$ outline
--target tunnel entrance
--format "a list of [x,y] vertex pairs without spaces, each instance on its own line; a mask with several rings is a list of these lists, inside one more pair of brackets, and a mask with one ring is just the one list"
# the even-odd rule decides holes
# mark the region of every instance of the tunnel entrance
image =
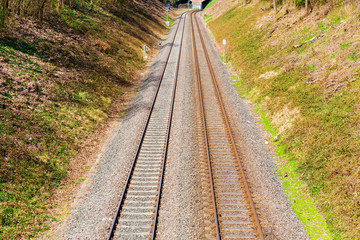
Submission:
[[202,2],[201,5],[201,9],[203,9],[213,0],[206,0]]
[[[188,0],[181,0],[177,1],[175,6],[178,7],[180,5],[187,5],[188,4]],[[192,1],[190,1],[190,7],[192,5]]]

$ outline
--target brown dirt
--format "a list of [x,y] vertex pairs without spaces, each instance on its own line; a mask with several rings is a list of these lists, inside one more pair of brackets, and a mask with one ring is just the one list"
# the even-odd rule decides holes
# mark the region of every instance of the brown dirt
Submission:
[[[47,224],[52,228],[58,224],[56,221],[64,218],[75,194],[88,176],[90,168],[96,163],[97,155],[101,154],[103,144],[109,136],[110,131],[134,94],[143,75],[145,62],[143,58],[142,45],[148,45],[147,56],[151,59],[158,51],[156,45],[166,30],[161,21],[166,7],[158,1],[138,0],[128,2],[128,9],[104,9],[97,6],[93,12],[86,10],[79,11],[68,9],[57,16],[50,16],[42,22],[30,18],[13,16],[9,23],[9,28],[0,32],[0,156],[7,156],[0,159],[0,177],[2,189],[9,197],[0,203],[0,213],[10,208],[17,212],[7,217],[11,223],[7,223],[1,226],[0,238],[12,236],[17,239],[26,239],[31,234],[36,235],[36,231],[43,231]],[[54,178],[59,179],[58,175],[64,176],[62,170],[66,170],[67,174],[53,194]],[[10,133],[3,131],[7,127],[15,130]],[[65,153],[58,153],[66,143]],[[34,200],[37,205],[27,203]],[[172,10],[170,16],[176,15]]]
[[[49,213],[50,219],[45,224],[49,225],[50,230],[42,234],[42,236],[38,239],[48,239],[62,222],[69,214],[69,210],[82,187],[82,182],[86,180],[89,175],[97,168],[99,157],[103,154],[105,143],[112,138],[111,132],[126,108],[136,94],[137,90],[137,86],[129,87],[123,96],[123,97],[113,104],[109,118],[102,124],[99,127],[94,134],[89,137],[83,142],[83,146],[75,157],[70,160],[69,168],[67,172],[67,177],[63,179],[60,185],[54,192],[50,200]],[[138,79],[142,79],[142,76],[146,76],[148,69],[144,71],[138,72]],[[56,219],[56,221],[52,221],[51,219]]]

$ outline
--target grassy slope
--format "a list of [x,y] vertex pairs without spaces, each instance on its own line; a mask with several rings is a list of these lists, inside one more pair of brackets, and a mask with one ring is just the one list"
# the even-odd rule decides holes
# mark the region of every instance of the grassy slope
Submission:
[[210,7],[214,4],[216,0],[213,0],[209,2],[207,6],[206,6],[204,10],[205,10]]
[[[359,19],[357,5],[345,5],[338,7],[322,6],[314,9],[312,14],[301,20],[302,12],[290,6],[283,6],[277,15],[278,21],[274,22],[273,14],[267,2],[252,3],[245,7],[238,5],[208,24],[218,42],[226,38],[231,62],[241,79],[235,86],[241,95],[247,96],[255,105],[267,130],[280,138],[277,142],[278,172],[284,182],[284,186],[289,193],[295,212],[304,223],[311,239],[360,239],[360,170],[359,166],[360,146],[360,91],[359,65],[360,55]],[[278,28],[270,36],[270,32],[277,24]],[[321,218],[318,211],[324,216],[326,223]],[[264,12],[260,7],[268,7]],[[327,226],[332,233],[326,232]],[[305,43],[300,47],[293,47]]]
[[16,239],[34,237],[38,232],[49,228],[42,223],[48,218],[47,211],[49,204],[48,200],[53,190],[65,176],[69,161],[83,145],[86,139],[91,138],[98,128],[108,117],[115,102],[121,101],[122,93],[138,83],[134,72],[144,66],[142,47],[146,44],[150,55],[160,33],[164,33],[165,28],[158,13],[164,12],[160,3],[151,1],[151,10],[131,3],[121,9],[106,10],[98,7],[85,6],[73,9],[66,7],[56,16],[41,24],[28,19],[12,19],[12,28],[1,35],[0,42],[0,197],[0,239]]

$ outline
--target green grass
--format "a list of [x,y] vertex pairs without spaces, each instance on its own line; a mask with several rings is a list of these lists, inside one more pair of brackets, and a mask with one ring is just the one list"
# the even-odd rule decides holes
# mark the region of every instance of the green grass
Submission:
[[[325,221],[325,220],[316,208],[314,200],[308,194],[306,183],[302,181],[297,170],[298,168],[297,161],[289,161],[284,144],[271,143],[277,146],[275,152],[277,157],[283,161],[278,162],[277,173],[283,183],[283,186],[286,192],[289,193],[289,199],[292,203],[292,208],[297,216],[304,225],[307,232],[312,239],[323,239],[321,240],[333,239]],[[260,123],[262,123],[266,131],[270,133],[272,137],[278,136],[278,131],[272,123],[265,110],[261,109],[259,103],[255,108],[256,113],[260,115]],[[245,94],[243,86],[241,88],[242,83],[237,86],[239,92]]]
[[[41,223],[46,219],[47,205],[47,200],[50,196],[52,189],[57,187],[62,178],[66,176],[66,171],[69,160],[81,145],[82,141],[92,134],[99,124],[107,118],[110,106],[109,99],[114,99],[122,95],[120,87],[116,86],[105,90],[102,82],[94,78],[83,82],[71,83],[66,86],[58,86],[53,89],[52,95],[57,101],[53,105],[40,104],[36,110],[30,111],[23,109],[15,112],[10,109],[0,109],[1,117],[0,135],[2,136],[0,151],[1,158],[5,160],[1,167],[1,184],[0,201],[7,204],[0,207],[1,225],[0,235],[2,239],[17,239],[27,232],[29,237],[35,237],[38,231],[46,230],[47,226]],[[17,95],[15,89],[4,103],[11,105],[12,96]],[[99,94],[96,89],[104,89],[106,94]],[[66,93],[67,97],[61,97],[62,93]],[[10,82],[7,87],[16,85]],[[86,92],[86,99],[83,97]]]
[[[322,80],[310,85],[315,73],[319,75],[319,67],[327,63],[329,58],[341,58],[342,62],[337,62],[341,67],[324,68],[320,74],[326,76],[337,71],[343,67],[353,66],[350,62],[357,58],[358,49],[346,42],[340,44],[336,42],[325,43],[329,45],[337,45],[336,54],[329,56],[323,42],[330,40],[325,37],[315,42],[310,42],[297,49],[293,47],[301,38],[300,43],[325,32],[330,36],[335,30],[331,27],[347,17],[329,13],[330,24],[317,23],[307,26],[303,24],[294,27],[278,39],[268,36],[268,29],[272,28],[271,23],[259,30],[254,27],[266,12],[259,10],[261,4],[238,9],[234,8],[208,24],[218,42],[225,38],[232,65],[238,73],[240,80],[234,83],[240,95],[248,98],[257,105],[256,109],[266,128],[274,136],[278,136],[276,155],[279,159],[278,166],[278,173],[284,183],[285,190],[289,193],[294,211],[303,223],[310,239],[360,239],[360,213],[358,160],[360,153],[360,134],[359,130],[360,113],[356,103],[360,101],[360,93],[358,87],[360,83],[359,75],[350,82],[347,76],[341,76],[346,85],[338,90]],[[276,76],[265,78],[260,76],[270,72],[276,72]],[[297,64],[287,64],[291,55]],[[281,45],[281,37],[287,40],[288,45]],[[277,40],[279,44],[270,45],[271,42]],[[318,52],[314,57],[313,48]],[[310,59],[314,62],[309,64]],[[324,54],[319,53],[324,50]]]
[[214,15],[211,14],[207,16],[206,15],[206,19],[204,16],[206,23],[207,23],[213,19],[212,16]]
[[209,2],[207,6],[206,6],[204,10],[205,10],[215,3],[216,0],[213,0]]
[[170,17],[172,16],[166,17],[168,16],[163,16],[163,18],[162,18],[164,22],[164,25],[167,20],[169,21],[169,26],[165,26],[169,29],[170,29],[174,22],[174,19]]
[[[67,175],[70,160],[84,147],[84,142],[90,138],[96,138],[95,133],[110,115],[115,101],[121,101],[124,91],[128,91],[138,83],[135,72],[145,66],[142,56],[142,45],[153,46],[155,37],[166,31],[161,19],[155,18],[144,10],[123,8],[117,12],[110,13],[99,7],[85,5],[74,8],[64,7],[56,17],[62,22],[43,23],[42,27],[46,27],[47,33],[37,37],[35,32],[27,32],[17,29],[15,34],[9,34],[0,39],[0,57],[4,73],[0,81],[0,239],[30,239],[49,229],[48,222],[57,220],[48,214],[52,205],[50,199],[53,192]],[[67,42],[74,37],[79,37],[87,42]],[[76,34],[61,30],[67,27],[71,28]],[[37,90],[31,90],[31,84],[37,86]],[[12,22],[16,28],[19,22]],[[153,54],[151,47],[148,53]],[[77,184],[85,180],[80,179]],[[141,28],[146,24],[147,28]]]
[[81,33],[85,33],[89,31],[95,31],[102,32],[102,29],[99,23],[99,22],[94,19],[89,17],[89,15],[84,12],[78,11],[69,7],[65,6],[61,11],[61,19],[75,30]]

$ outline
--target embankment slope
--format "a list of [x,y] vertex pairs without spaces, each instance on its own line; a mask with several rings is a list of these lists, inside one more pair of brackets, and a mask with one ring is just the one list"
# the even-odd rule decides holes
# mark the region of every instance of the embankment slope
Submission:
[[66,177],[70,165],[78,178],[61,186],[66,190],[71,184],[75,185],[83,181],[81,177],[88,169],[89,164],[94,158],[75,158],[82,149],[95,141],[100,141],[101,131],[110,117],[119,117],[124,94],[135,89],[141,78],[137,75],[139,70],[145,68],[143,46],[147,45],[147,53],[150,58],[157,50],[155,46],[166,31],[162,18],[165,13],[165,6],[158,1],[142,0],[129,0],[117,7],[104,7],[83,1],[73,1],[72,6],[65,5],[60,11],[49,14],[41,21],[28,17],[21,17],[15,14],[10,17],[7,28],[1,30],[0,43],[0,221],[0,239],[26,239],[36,236],[42,231],[50,227],[45,223],[52,219],[48,211],[54,206],[53,192]]
[[226,51],[229,59],[239,78],[234,76],[234,84],[240,95],[251,100],[265,127],[278,140],[268,139],[276,148],[278,173],[283,181],[294,209],[312,239],[360,239],[360,172],[359,167],[360,145],[360,76],[360,23],[358,2],[350,1],[335,5],[330,3],[313,6],[311,13],[305,16],[305,9],[285,0],[282,5],[278,4],[278,11],[275,16],[271,1],[254,1],[244,6],[239,2],[234,1],[231,9],[218,15],[223,0],[216,0],[205,12],[209,18],[208,24],[217,42],[221,44],[223,38],[227,40]]

